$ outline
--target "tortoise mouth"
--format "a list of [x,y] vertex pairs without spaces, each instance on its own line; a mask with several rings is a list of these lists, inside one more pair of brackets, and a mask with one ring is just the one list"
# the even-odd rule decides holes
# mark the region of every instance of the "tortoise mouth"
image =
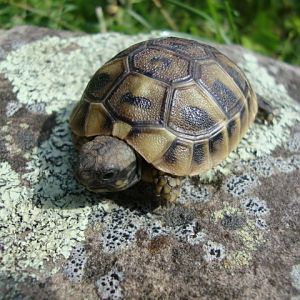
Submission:
[[85,185],[85,188],[92,192],[101,193],[112,192],[114,192],[106,187],[102,187],[92,186]]
[[79,182],[81,184],[88,190],[92,192],[99,193],[105,193],[116,192],[124,190],[128,188],[128,183],[126,182],[124,182],[124,184],[119,183],[121,182],[117,182],[110,184],[91,184],[81,181],[83,180],[77,179]]

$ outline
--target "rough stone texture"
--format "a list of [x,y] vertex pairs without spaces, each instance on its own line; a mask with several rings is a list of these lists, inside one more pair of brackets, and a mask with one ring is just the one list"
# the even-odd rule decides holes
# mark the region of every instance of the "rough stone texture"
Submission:
[[118,194],[102,195],[86,192],[73,178],[72,166],[75,156],[67,123],[69,114],[90,77],[99,66],[120,50],[138,41],[153,37],[171,35],[167,32],[154,32],[150,35],[126,36],[114,33],[86,36],[25,26],[0,32],[0,221],[0,298],[5,299],[240,299],[300,299],[300,96],[296,88],[300,83],[300,69],[250,52],[236,46],[216,46],[235,61],[246,73],[256,90],[275,108],[277,113],[273,125],[255,123],[238,147],[224,163],[206,174],[185,180],[179,204],[174,207],[157,209],[150,186],[141,183],[129,190]]

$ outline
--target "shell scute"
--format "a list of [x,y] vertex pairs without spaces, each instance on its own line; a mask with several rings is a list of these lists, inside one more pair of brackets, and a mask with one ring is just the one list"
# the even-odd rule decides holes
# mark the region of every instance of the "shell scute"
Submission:
[[128,143],[130,145],[139,153],[145,158],[147,162],[152,163],[154,166],[159,165],[159,161],[161,158],[161,153],[165,153],[172,143],[176,137],[175,135],[168,131],[163,128],[157,127],[159,128],[149,128],[134,128],[128,135],[125,139]]
[[113,120],[109,114],[101,103],[89,103],[84,97],[77,105],[74,109],[70,117],[70,125],[74,133],[79,136],[84,136],[89,137],[99,135],[110,135],[112,131]]
[[102,102],[108,93],[116,82],[123,74],[125,70],[125,63],[123,59],[117,59],[107,63],[99,69],[96,72],[91,79],[85,91],[86,95],[91,102]]
[[208,170],[212,167],[212,163],[210,157],[209,147],[208,140],[202,140],[204,141],[194,143],[193,148],[193,154],[191,166],[191,170],[190,174],[193,175],[199,174],[204,172]]
[[134,71],[138,72],[155,79],[163,81],[167,83],[177,82],[179,81],[186,80],[191,77],[189,70],[189,61],[179,57],[174,53],[168,51],[164,49],[157,49],[147,48],[140,51],[133,55],[131,67]]
[[139,74],[130,74],[125,77],[118,87],[116,87],[112,94],[107,100],[105,104],[113,113],[118,118],[132,124],[159,124],[161,121],[161,116],[164,109],[163,105],[166,95],[167,87],[164,85],[155,83],[154,80],[143,75]]
[[229,153],[228,150],[228,144],[229,144],[227,132],[226,128],[225,128],[213,136],[209,139],[209,150],[211,158],[212,164],[212,165],[216,165],[221,162],[224,158],[226,158]]
[[202,135],[202,136],[207,135],[214,131],[227,121],[226,115],[222,111],[214,101],[212,101],[209,95],[195,83],[194,84],[176,88],[172,96],[172,103],[170,109],[170,113],[168,121],[168,126],[173,130],[181,134],[195,137]]
[[149,43],[149,45],[155,45],[159,47],[163,47],[181,55],[190,59],[206,59],[210,57],[210,55],[208,51],[207,52],[207,47],[205,47],[196,41],[178,38],[174,37],[169,37],[171,38],[164,38],[156,39]]
[[189,142],[177,139],[175,139],[170,146],[163,155],[161,160],[159,163],[159,169],[172,174],[176,174],[180,176],[183,176],[190,173],[192,156],[193,156],[193,144]]
[[85,123],[88,116],[89,104],[88,102],[83,99],[74,107],[74,108],[70,116],[70,125],[74,133],[79,136],[84,136],[85,134]]
[[197,64],[195,75],[197,82],[205,88],[212,96],[226,115],[230,118],[237,114],[245,104],[245,98],[242,92],[237,86],[234,81],[217,63],[208,61],[210,62],[202,62],[201,64]]
[[241,70],[240,70],[236,64],[235,64],[229,59],[224,55],[219,52],[215,54],[216,59],[219,64],[230,76],[243,93],[245,97],[248,95],[249,85],[246,79],[243,75]]

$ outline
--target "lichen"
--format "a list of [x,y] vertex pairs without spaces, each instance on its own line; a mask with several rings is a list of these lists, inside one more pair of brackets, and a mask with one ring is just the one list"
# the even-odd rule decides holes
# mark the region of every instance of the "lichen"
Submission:
[[292,283],[293,287],[294,287],[298,290],[300,291],[300,264],[293,266],[290,274],[292,279]]
[[137,232],[141,230],[148,234],[144,236],[153,239],[159,236],[170,235],[174,236],[177,240],[190,243],[192,245],[203,243],[206,239],[206,234],[204,231],[197,228],[197,221],[194,220],[188,223],[171,226],[165,224],[160,220],[153,216],[140,214],[136,211],[133,211],[119,207],[117,208],[113,208],[110,213],[103,214],[103,210],[98,213],[94,212],[94,215],[98,215],[96,222],[101,222],[101,234],[100,239],[102,243],[103,251],[109,254],[131,247],[133,247],[136,242],[137,236]]
[[287,147],[291,152],[295,152],[300,150],[300,132],[297,132],[293,135],[292,135],[288,141],[287,146],[289,147]]
[[225,263],[225,267],[231,269],[237,267],[248,266],[250,261],[251,261],[252,257],[251,253],[248,252],[244,250],[239,250],[229,254],[226,258]]
[[8,102],[6,108],[6,116],[9,117],[13,116],[22,106],[19,102],[15,102],[11,101],[12,102]]
[[123,249],[133,244],[136,240],[136,235],[137,231],[142,227],[143,221],[137,214],[128,210],[124,210],[121,208],[116,208],[109,214],[104,218],[104,228],[101,237],[102,245],[105,252],[111,253],[117,250]]
[[97,289],[98,294],[101,298],[102,299],[107,299],[118,300],[123,299],[123,292],[120,284],[124,277],[124,274],[115,267],[105,275],[100,277],[96,282],[95,284]]
[[228,178],[224,186],[227,193],[231,194],[234,197],[241,197],[245,195],[250,192],[252,188],[259,184],[259,182],[256,176],[252,174],[244,174],[239,176],[235,175],[231,176],[233,177]]
[[244,163],[245,167],[252,171],[252,173],[256,174],[260,177],[262,177],[267,178],[271,176],[275,173],[274,166],[274,162],[272,157],[270,156],[262,156],[262,157],[245,162]]
[[265,215],[269,213],[269,209],[268,209],[265,201],[260,199],[257,197],[246,197],[241,200],[241,202],[242,204],[247,213],[251,215],[256,217]]
[[[228,249],[226,255],[225,266],[228,268],[233,268],[248,265],[252,258],[252,253],[264,242],[263,225],[265,221],[260,217],[267,215],[269,212],[265,206],[264,207],[265,202],[256,198],[252,198],[248,197],[235,199],[243,204],[240,208],[231,206],[228,202],[222,203],[225,207],[212,213],[212,221],[217,224],[218,223],[222,225],[227,230],[231,231],[234,236],[235,236],[234,241],[239,243],[239,248],[243,250]],[[257,219],[261,220],[260,226],[256,225]],[[254,215],[256,218],[253,220],[249,217]],[[254,201],[259,205],[254,205]],[[257,213],[259,209],[261,213]],[[250,199],[254,200],[251,202]],[[226,247],[225,243],[224,247]]]
[[211,262],[217,260],[215,261],[220,261],[224,259],[225,255],[225,248],[222,244],[216,243],[212,241],[207,241],[207,243],[203,245],[203,249],[205,253],[204,258],[207,262]]
[[84,275],[84,268],[87,261],[86,251],[84,246],[80,243],[78,243],[72,250],[69,258],[63,269],[63,271],[66,277],[72,281],[76,282],[80,282],[82,279]]
[[182,185],[181,194],[178,200],[178,202],[183,204],[188,203],[203,203],[207,202],[211,199],[213,192],[213,187],[210,185],[205,186],[205,185],[194,184],[189,180],[185,180]]
[[[97,222],[101,223],[101,238],[103,249],[110,253],[133,246],[136,240],[136,233],[141,229],[146,231],[149,238],[169,234],[181,241],[190,243],[194,245],[203,244],[206,261],[222,260],[225,256],[225,247],[217,242],[211,242],[209,230],[196,231],[194,219],[184,225],[166,226],[155,216],[142,215],[115,205],[109,199],[87,192],[74,180],[72,167],[74,156],[74,151],[68,127],[68,119],[71,110],[80,97],[85,86],[94,72],[106,61],[119,51],[139,41],[154,37],[170,35],[168,32],[148,34],[131,37],[115,33],[68,38],[47,37],[39,41],[24,45],[13,51],[0,64],[0,71],[10,81],[17,96],[17,101],[7,103],[6,116],[10,119],[22,105],[30,112],[47,114],[56,113],[55,126],[50,137],[32,150],[22,151],[14,144],[10,129],[14,124],[9,122],[0,129],[7,151],[14,150],[23,155],[28,162],[24,174],[15,172],[7,161],[0,164],[0,227],[0,243],[3,249],[0,271],[15,274],[27,272],[32,276],[51,274],[57,271],[56,261],[71,256],[74,248],[84,240],[84,233],[89,223]],[[248,167],[249,160],[255,161],[259,157],[268,156],[277,146],[287,143],[291,152],[298,149],[297,134],[293,143],[289,138],[290,127],[300,118],[300,106],[290,98],[285,88],[276,82],[257,61],[253,55],[246,54],[241,68],[246,72],[256,91],[264,97],[277,109],[273,125],[254,124],[236,150],[231,153],[226,161],[213,170],[201,176],[202,180],[214,181],[218,172],[231,176],[222,188],[238,202],[245,196],[250,196],[252,188],[259,184],[259,176],[266,177],[275,172],[289,172],[300,166],[299,156],[295,155],[286,163],[285,158],[265,163],[259,162],[254,163],[241,175],[231,174],[236,162],[243,160]],[[245,224],[238,222],[235,231],[246,249],[238,252],[227,251],[232,265],[245,265],[251,258],[251,254],[263,240],[261,231],[266,223],[262,214],[250,222],[248,214]],[[214,188],[205,187],[201,189],[187,181],[183,189],[183,198],[179,201],[184,202],[188,199],[195,203],[208,201],[215,192]],[[216,222],[221,221],[225,215],[240,214],[239,209],[228,204],[225,209],[214,213],[212,219]],[[113,277],[112,272],[99,280],[98,291],[102,297],[108,294],[99,286]],[[113,281],[113,285],[118,289],[118,283]]]
[[207,234],[202,230],[197,229],[197,223],[198,222],[194,221],[192,223],[186,224],[181,225],[174,228],[174,232],[177,239],[181,241],[185,241],[192,245],[195,245],[203,243],[206,240]]
[[[17,272],[26,268],[41,269],[49,258],[54,261],[62,256],[67,258],[72,248],[76,242],[84,239],[84,232],[87,222],[88,207],[79,208],[75,208],[71,210],[62,210],[56,207],[49,209],[44,205],[37,207],[32,200],[34,197],[34,190],[22,185],[20,176],[12,170],[9,164],[6,162],[0,164],[0,175],[1,179],[0,194],[2,200],[0,206],[0,224],[1,228],[0,239],[3,245],[2,258],[0,267],[2,272]],[[71,199],[76,202],[82,199]]]

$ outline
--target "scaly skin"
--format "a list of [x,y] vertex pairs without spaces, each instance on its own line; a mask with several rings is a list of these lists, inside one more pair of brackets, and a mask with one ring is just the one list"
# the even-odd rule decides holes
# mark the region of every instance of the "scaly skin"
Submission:
[[159,171],[155,169],[153,169],[153,182],[155,185],[155,190],[157,194],[161,199],[167,203],[175,203],[179,195],[180,195],[181,183],[182,182],[181,177],[176,176]]
[[135,153],[126,143],[116,138],[108,136],[98,136],[90,141],[78,138],[79,153],[78,164],[75,171],[77,179],[90,190],[96,192],[109,192],[124,190],[131,186],[140,180],[140,174]]

